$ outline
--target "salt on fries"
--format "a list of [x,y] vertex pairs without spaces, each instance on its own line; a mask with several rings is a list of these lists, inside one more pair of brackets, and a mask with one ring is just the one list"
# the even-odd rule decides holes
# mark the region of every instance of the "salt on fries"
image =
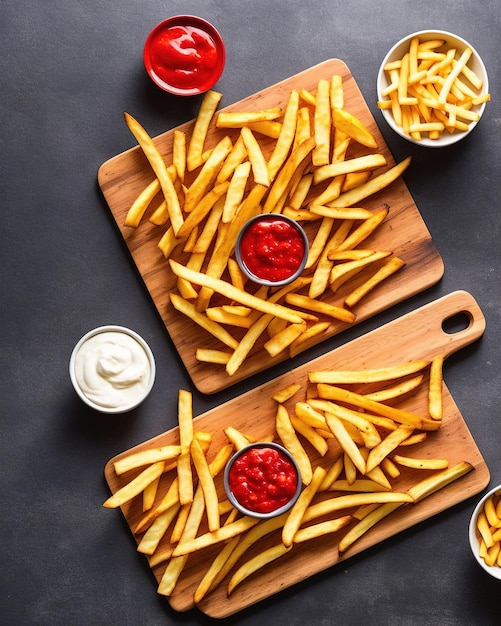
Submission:
[[[119,458],[113,465],[120,488],[103,504],[106,508],[123,507],[127,517],[139,508],[140,520],[131,527],[137,539],[139,552],[145,554],[159,577],[158,594],[170,596],[179,585],[188,559],[198,559],[189,569],[191,577],[196,570],[200,576],[194,595],[194,602],[199,603],[225,581],[228,596],[259,571],[284,558],[294,558],[298,545],[323,537],[343,555],[362,537],[394,511],[413,506],[474,469],[465,459],[452,464],[447,458],[435,458],[427,447],[442,424],[442,416],[443,354],[431,358],[387,365],[372,369],[311,371],[303,381],[298,381],[276,390],[272,397],[277,411],[268,417],[273,426],[262,441],[278,441],[292,453],[300,468],[304,488],[291,510],[275,518],[263,520],[239,514],[227,500],[222,484],[222,473],[232,453],[256,439],[252,432],[243,432],[229,424],[221,434],[225,442],[212,451],[214,434],[195,430],[190,392],[179,390],[179,441],[174,444],[142,449]],[[498,498],[487,504],[479,519],[482,555],[490,562],[498,561],[501,541],[501,502]],[[398,405],[411,394],[420,393],[420,412],[405,409]],[[157,480],[154,496],[145,512],[142,494]],[[249,559],[247,552],[259,542],[259,550],[255,547]],[[186,497],[182,484],[189,484]]]
[[480,116],[474,107],[490,100],[490,93],[481,95],[482,81],[467,64],[473,52],[468,46],[462,53],[453,48],[447,48],[445,40],[425,41],[416,36],[410,41],[409,48],[399,60],[389,62],[384,68],[390,84],[382,92],[383,99],[377,102],[378,108],[390,111],[395,122],[402,130],[414,140],[419,141],[425,136],[431,139],[439,139],[445,131],[451,134],[468,130],[468,125],[479,120]]
[[[377,149],[376,139],[363,122],[345,108],[342,78],[336,75],[318,80],[316,93],[292,89],[284,106],[253,111],[217,111],[222,95],[211,90],[204,96],[192,131],[174,130],[172,154],[160,155],[155,142],[131,115],[125,114],[126,122],[148,160],[155,178],[140,192],[131,205],[125,219],[126,227],[158,228],[158,250],[169,262],[166,269],[178,279],[169,296],[171,306],[221,342],[221,347],[197,345],[193,348],[197,361],[218,365],[232,377],[251,352],[271,358],[295,355],[320,340],[332,327],[356,322],[358,303],[406,264],[390,250],[374,250],[367,259],[358,246],[377,230],[388,214],[387,206],[372,211],[360,205],[365,199],[391,185],[408,168],[410,157],[391,167]],[[273,290],[262,292],[243,278],[233,256],[238,233],[247,220],[260,212],[285,214],[307,225],[311,242],[304,280],[277,298]],[[245,318],[220,313],[224,306],[242,305],[250,309]],[[333,295],[348,280],[352,286],[335,306],[331,303]],[[215,146],[209,146],[208,136],[219,137]],[[276,317],[286,320],[281,326],[273,324]]]

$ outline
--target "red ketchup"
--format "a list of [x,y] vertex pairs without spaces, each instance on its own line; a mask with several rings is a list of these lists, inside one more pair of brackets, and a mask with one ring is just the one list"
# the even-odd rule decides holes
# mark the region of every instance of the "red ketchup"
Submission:
[[180,25],[161,29],[154,33],[150,42],[149,58],[152,69],[159,79],[168,85],[180,90],[193,90],[203,92],[210,88],[214,82],[214,77],[220,70],[220,61],[216,44],[213,38],[203,30],[194,26],[184,26]]
[[242,262],[250,273],[257,278],[271,282],[278,282],[286,280],[295,274],[300,268],[306,252],[305,242],[300,232],[296,226],[280,216],[266,216],[261,219],[255,220],[246,228],[241,237],[239,250]]
[[270,513],[287,504],[295,495],[298,484],[298,476],[295,466],[285,454],[273,447],[255,447],[244,451],[235,459],[228,473],[228,485],[235,499],[247,510],[258,513]]

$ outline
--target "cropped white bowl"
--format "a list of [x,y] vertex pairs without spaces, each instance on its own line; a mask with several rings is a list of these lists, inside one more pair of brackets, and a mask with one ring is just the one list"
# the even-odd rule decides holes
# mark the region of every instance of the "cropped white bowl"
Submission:
[[[94,329],[88,332],[78,341],[73,350],[70,358],[69,367],[69,373],[71,381],[76,392],[80,399],[90,407],[99,412],[109,414],[116,414],[128,412],[137,407],[149,394],[154,384],[156,373],[156,366],[153,354],[149,346],[143,338],[135,332],[125,327],[114,325],[106,325]],[[77,354],[87,341],[102,333],[115,333],[124,334],[134,339],[144,352],[149,366],[149,378],[141,394],[129,402],[124,402],[117,406],[106,406],[97,403],[88,397],[78,382],[78,377],[76,371]]]
[[[411,34],[400,40],[392,47],[383,60],[377,75],[377,96],[379,101],[384,99],[383,92],[389,85],[388,76],[384,69],[387,63],[401,59],[408,50],[411,40],[417,36],[423,41],[428,41],[434,39],[441,39],[445,41],[444,48],[456,48],[460,55],[468,47],[473,51],[467,65],[476,73],[483,83],[479,95],[487,94],[489,89],[487,72],[481,57],[472,45],[462,38],[450,32],[439,30],[422,30]],[[444,131],[438,139],[430,139],[424,136],[419,140],[414,139],[404,132],[402,128],[395,122],[391,110],[380,109],[383,117],[390,127],[399,135],[405,139],[417,145],[438,148],[453,144],[463,139],[472,132],[478,123],[485,109],[486,103],[474,106],[472,110],[478,112],[480,116],[479,120],[469,122],[468,130],[451,133]]]
[[477,521],[479,514],[488,498],[494,494],[501,494],[501,485],[498,485],[486,493],[481,499],[476,506],[471,517],[469,527],[469,540],[472,552],[476,560],[483,569],[494,578],[501,580],[501,567],[497,566],[491,566],[487,565],[482,557],[480,557],[480,543],[477,535],[476,528]]

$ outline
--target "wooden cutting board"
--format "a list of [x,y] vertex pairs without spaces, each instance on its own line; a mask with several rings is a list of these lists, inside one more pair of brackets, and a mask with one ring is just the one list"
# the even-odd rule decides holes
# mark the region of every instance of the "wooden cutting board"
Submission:
[[[198,362],[195,357],[196,346],[221,349],[220,342],[174,309],[169,303],[168,292],[175,288],[175,279],[157,245],[165,229],[148,222],[148,212],[138,229],[124,227],[125,216],[134,199],[153,178],[151,169],[139,147],[135,147],[105,162],[99,169],[98,181],[121,234],[176,348],[194,384],[202,393],[214,393],[288,358],[286,352],[272,359],[262,347],[264,340],[260,342],[240,369],[230,378],[222,367]],[[406,262],[406,267],[376,289],[355,308],[358,323],[435,284],[443,276],[443,261],[402,178],[385,190],[363,202],[363,206],[372,210],[386,203],[390,209],[389,216],[371,239],[367,241],[367,247],[391,251]],[[357,85],[347,66],[339,59],[330,59],[223,109],[243,111],[285,106],[292,89],[316,90],[319,78],[329,79],[335,74],[342,75],[345,97],[345,108],[364,122],[377,139],[378,149],[387,159],[387,165],[378,172],[388,169],[395,162]],[[339,305],[350,290],[368,275],[360,274],[359,278],[351,279],[335,295],[330,292],[321,297],[328,302]],[[156,138],[157,146],[169,165],[171,161],[174,128]],[[207,140],[207,147],[212,147],[225,133],[234,136],[234,132],[222,131],[211,127]],[[319,337],[318,342],[343,331],[347,324],[334,322],[327,333]],[[354,147],[350,155],[355,157],[367,153],[367,149]],[[193,121],[178,127],[188,132],[193,128]],[[262,148],[267,157],[270,153],[270,147],[265,141]],[[307,231],[312,239],[314,226],[307,224]]]
[[[450,355],[480,338],[485,328],[484,316],[472,296],[463,290],[450,294],[369,333],[195,418],[195,429],[212,432],[213,436],[211,447],[214,451],[227,442],[223,429],[231,425],[259,439],[273,432],[276,408],[272,395],[292,382],[306,385],[309,371],[339,368],[353,369],[389,366],[419,358],[431,358],[438,354]],[[221,618],[232,614],[374,545],[476,494],[486,487],[490,478],[488,469],[461,413],[444,382],[444,417],[441,429],[429,435],[426,443],[412,448],[412,456],[428,455],[432,458],[447,458],[451,465],[461,461],[468,461],[475,467],[474,471],[417,504],[402,507],[372,529],[340,558],[337,548],[337,535],[317,539],[295,547],[289,554],[252,576],[227,597],[225,581],[199,605],[200,610],[213,617]],[[169,602],[175,610],[184,611],[193,607],[193,592],[218,550],[208,550],[189,556],[186,568]],[[138,450],[165,444],[179,444],[177,427],[111,459],[105,467],[105,476],[113,494],[125,480],[114,475],[113,463],[120,458]],[[405,470],[393,484],[396,490],[404,490],[425,476],[417,470]],[[427,398],[425,389],[421,393],[408,398],[398,406],[426,414]],[[142,515],[139,501],[135,500],[122,509],[128,524],[133,528]],[[455,332],[445,332],[444,322],[457,318],[462,323]],[[259,545],[260,550],[280,540],[275,535]],[[152,569],[158,582],[164,572],[161,565]],[[321,462],[327,468],[332,449]],[[222,480],[217,477],[219,493],[223,495]],[[308,449],[316,463],[320,458]]]

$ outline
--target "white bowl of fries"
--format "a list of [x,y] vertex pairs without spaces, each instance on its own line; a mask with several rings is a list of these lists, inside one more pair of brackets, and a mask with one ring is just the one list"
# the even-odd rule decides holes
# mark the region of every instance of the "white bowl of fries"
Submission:
[[501,580],[501,484],[486,493],[477,504],[471,518],[469,528],[469,539],[471,548],[474,556],[477,561],[484,570],[496,579]]
[[377,80],[378,107],[389,126],[402,137],[418,145],[430,147],[445,147],[463,139],[477,126],[490,98],[487,72],[479,53],[464,39],[447,31],[435,30],[423,30],[411,34],[397,42],[386,55],[379,69]]

